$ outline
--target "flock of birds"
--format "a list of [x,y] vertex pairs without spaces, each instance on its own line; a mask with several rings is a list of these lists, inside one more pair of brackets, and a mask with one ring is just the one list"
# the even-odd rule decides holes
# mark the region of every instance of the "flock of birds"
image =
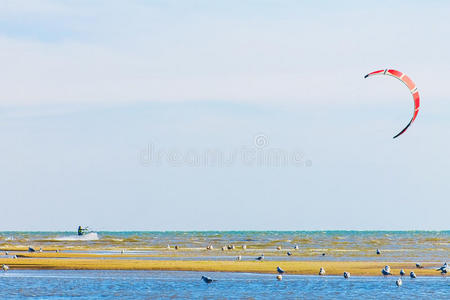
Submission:
[[[446,261],[441,267],[436,269],[436,271],[440,271],[442,275],[446,275],[449,270],[449,267]],[[402,279],[406,274],[402,268],[399,273],[400,277],[395,282],[399,288],[402,284]],[[393,275],[391,272],[390,266],[386,265],[381,271],[382,275],[385,276]],[[282,280],[282,276],[286,273],[281,267],[277,266],[276,270],[278,274],[276,278],[278,280]],[[204,282],[208,284],[218,280],[215,280],[206,276],[202,276],[201,278]],[[322,266],[319,271],[318,275],[323,276],[327,274],[325,270]],[[346,279],[350,278],[350,272],[344,272],[342,276]],[[409,272],[412,279],[417,278],[417,277],[414,271]],[[255,259],[262,261],[264,257],[264,254]],[[420,264],[416,264],[416,267],[423,268]]]
[[[441,275],[445,276],[450,269],[446,261],[442,266],[436,269],[436,271],[440,271]],[[391,271],[390,265],[386,265],[381,271],[381,273],[384,277],[393,275]],[[399,288],[402,284],[402,278],[407,274],[402,268],[399,273],[400,277],[395,282]],[[286,272],[280,267],[278,265],[276,270],[278,274],[276,278],[278,280],[282,280],[282,277]],[[217,281],[206,276],[202,276],[201,280],[208,284],[213,283],[211,282]],[[234,250],[236,246],[232,245],[229,245],[222,247],[223,251],[227,249],[230,250]],[[325,270],[322,266],[317,274],[321,276],[327,275]],[[5,272],[9,270],[9,265],[3,264],[1,269]],[[350,278],[350,272],[344,272],[342,276],[346,279]],[[255,259],[259,261],[264,261],[264,254],[262,254]],[[414,271],[411,271],[409,275],[413,279],[417,277]],[[35,248],[29,247],[28,252],[36,252]],[[420,263],[416,263],[416,268],[424,268]],[[205,249],[212,250],[214,246],[210,245]],[[377,248],[376,253],[377,255],[381,255],[381,251]],[[237,258],[238,262],[243,258],[240,254]],[[294,251],[299,249],[298,245],[294,245]],[[292,255],[292,253],[288,251],[287,253],[288,257]],[[246,245],[242,245],[243,250],[247,249]],[[175,248],[177,250],[180,248],[176,245]],[[281,247],[277,247],[277,250],[281,250]],[[38,250],[42,253],[42,248]],[[325,256],[325,253],[322,253],[322,256]],[[8,255],[8,251],[4,254]],[[168,250],[170,247],[168,244]],[[124,253],[123,249],[121,253]]]
[[[449,269],[447,262],[445,262],[442,266],[436,269],[436,271],[440,271],[442,276],[444,276],[448,273]],[[394,275],[391,273],[391,269],[389,265],[386,265],[381,271],[381,273],[384,277]],[[402,278],[407,274],[402,268],[399,273],[400,277],[395,282],[398,287],[402,286]],[[278,274],[276,278],[278,280],[282,280],[282,276],[286,273],[281,267],[277,266],[276,270]],[[200,279],[209,284],[217,280],[215,280],[210,278],[206,276],[202,276]],[[323,276],[327,274],[325,270],[322,266],[318,273],[319,276]],[[409,274],[410,278],[414,279],[418,277],[413,270]],[[346,279],[350,279],[350,272],[344,272],[342,276]],[[222,248],[222,250],[228,249],[230,250],[235,249],[234,245],[230,245]],[[262,254],[255,259],[259,261],[264,261],[264,254]],[[416,268],[424,268],[420,263],[416,263]],[[381,255],[381,251],[377,248],[376,253],[377,255]],[[239,255],[236,259],[240,261],[243,258]],[[207,247],[208,250],[212,250],[212,244]],[[298,245],[295,245],[294,250],[299,250]],[[286,252],[288,256],[293,255],[289,252]],[[277,250],[281,250],[281,247],[277,247]],[[325,256],[325,252],[321,255]],[[244,250],[247,247],[244,245]]]

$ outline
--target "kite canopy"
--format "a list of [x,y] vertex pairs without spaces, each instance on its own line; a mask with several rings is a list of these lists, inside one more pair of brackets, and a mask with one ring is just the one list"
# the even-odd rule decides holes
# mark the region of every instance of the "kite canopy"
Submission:
[[403,82],[407,86],[411,93],[413,97],[414,103],[414,111],[413,116],[407,126],[396,135],[392,138],[396,138],[404,133],[408,128],[412,124],[416,118],[418,114],[420,103],[420,99],[418,91],[416,86],[414,82],[405,74],[399,71],[391,69],[387,69],[383,70],[380,70],[372,72],[364,76],[365,78],[376,75],[388,75],[396,78]]

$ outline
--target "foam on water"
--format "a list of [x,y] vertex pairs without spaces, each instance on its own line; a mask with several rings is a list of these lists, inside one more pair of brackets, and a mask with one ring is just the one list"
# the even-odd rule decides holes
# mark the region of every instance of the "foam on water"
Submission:
[[87,234],[79,236],[80,235],[74,235],[64,236],[53,238],[52,239],[52,240],[57,241],[90,241],[99,240],[98,234],[94,232],[92,232]]

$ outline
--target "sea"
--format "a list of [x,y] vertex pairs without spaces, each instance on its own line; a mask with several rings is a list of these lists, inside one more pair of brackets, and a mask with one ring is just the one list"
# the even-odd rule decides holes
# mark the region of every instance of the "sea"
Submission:
[[[340,276],[328,276],[324,277],[296,275],[285,275],[282,281],[276,281],[273,274],[222,273],[206,273],[179,271],[106,271],[84,270],[12,270],[0,275],[0,299],[449,299],[450,285],[450,279],[442,277],[405,278],[401,287],[395,285],[395,278],[366,277],[352,277],[346,280]],[[204,283],[201,279],[202,274],[217,280],[209,284]]]
[[[146,231],[115,232],[99,231],[90,233],[84,236],[79,236],[74,232],[0,232],[0,250],[32,247],[52,250],[56,249],[77,252],[112,253],[124,250],[128,253],[145,254],[150,260],[153,256],[161,260],[168,253],[167,259],[216,259],[220,260],[235,259],[236,252],[224,251],[219,255],[215,252],[202,251],[211,245],[215,250],[232,245],[238,250],[245,245],[246,251],[242,253],[244,259],[248,256],[254,257],[255,253],[264,252],[266,259],[312,260],[321,260],[325,254],[327,260],[350,261],[401,261],[424,262],[440,262],[445,261],[449,258],[450,250],[450,231],[185,231],[156,232]],[[294,252],[292,256],[287,257],[286,252],[297,246],[298,250]],[[176,245],[178,252],[166,252],[167,247],[173,249]],[[374,255],[377,248],[383,253],[379,256]],[[277,246],[284,250],[278,252]]]
[[[255,256],[264,253],[266,260],[294,260],[387,261],[434,262],[439,265],[448,260],[450,252],[450,231],[250,231],[134,232],[117,232],[95,231],[80,237],[74,232],[0,232],[0,250],[5,252],[32,247],[46,252],[56,250],[79,253],[119,253],[124,251],[128,254],[125,259],[137,258],[142,259],[221,260],[234,260],[237,252],[245,259],[254,260]],[[261,274],[214,272],[162,271],[76,270],[33,270],[12,269],[0,273],[0,299],[211,299],[399,299],[450,299],[450,279],[442,276],[430,277],[404,278],[401,288],[395,285],[396,277],[384,278],[380,276],[355,276],[345,279],[341,276],[328,276],[284,275],[281,281],[276,280],[275,274]],[[200,276],[207,276],[215,280],[209,284],[202,281]],[[206,251],[207,246],[212,246],[215,251]],[[381,251],[381,255],[375,254],[377,248]],[[291,256],[286,255],[287,251],[292,252]]]

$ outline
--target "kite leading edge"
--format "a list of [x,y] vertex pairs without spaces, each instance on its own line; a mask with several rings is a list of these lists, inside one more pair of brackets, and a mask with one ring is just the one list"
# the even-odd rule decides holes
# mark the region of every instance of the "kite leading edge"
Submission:
[[420,103],[420,98],[419,93],[415,84],[407,75],[399,71],[391,69],[387,69],[383,70],[380,70],[372,72],[364,76],[365,78],[376,75],[388,75],[396,78],[403,82],[407,86],[411,93],[413,97],[414,103],[414,111],[413,116],[405,128],[403,129],[396,135],[392,138],[396,138],[404,133],[408,128],[412,124],[416,118],[418,114]]

